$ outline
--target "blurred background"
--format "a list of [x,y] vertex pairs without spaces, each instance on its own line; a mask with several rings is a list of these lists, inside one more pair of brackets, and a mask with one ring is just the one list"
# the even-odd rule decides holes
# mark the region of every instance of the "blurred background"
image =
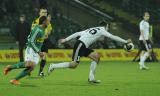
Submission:
[[[159,48],[160,46],[160,38],[159,40],[160,34],[160,8],[158,4],[160,4],[160,0],[0,0],[0,49],[17,49],[18,47],[16,43],[16,37],[17,33],[15,29],[16,24],[19,20],[19,17],[24,14],[27,22],[28,22],[30,26],[33,20],[38,17],[39,8],[46,7],[52,16],[52,20],[53,28],[51,35],[49,37],[50,43],[48,48],[53,49],[65,48],[69,49],[73,47],[73,43],[76,40],[72,40],[71,42],[64,45],[60,45],[57,43],[58,39],[63,38],[71,34],[85,29],[91,27],[97,26],[98,22],[102,20],[106,20],[111,24],[110,28],[110,32],[121,37],[125,39],[130,38],[132,39],[137,49],[139,34],[139,23],[142,19],[143,12],[148,11],[151,15],[150,21],[151,29],[153,35],[154,47]],[[122,48],[122,44],[117,42],[112,41],[106,38],[102,38],[94,44],[93,44],[92,48],[99,49],[109,49]]]

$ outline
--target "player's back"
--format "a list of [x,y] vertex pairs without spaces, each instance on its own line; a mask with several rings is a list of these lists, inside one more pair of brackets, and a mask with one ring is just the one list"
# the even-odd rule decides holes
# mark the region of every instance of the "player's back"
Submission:
[[86,47],[88,47],[93,43],[99,39],[102,35],[102,32],[106,31],[105,30],[105,28],[103,27],[92,27],[94,28],[90,28],[81,32],[81,36],[80,36],[79,40],[85,43]]
[[30,36],[29,34],[28,39],[27,46],[32,47],[33,47],[33,43],[34,45],[35,46],[39,48],[42,46],[44,40],[45,34],[44,29],[43,29],[38,25],[36,25],[32,30],[30,33]]
[[[52,28],[52,24],[50,22],[45,29],[45,35],[47,35],[51,32]],[[39,25],[39,19],[40,17],[36,18],[32,23],[31,29],[32,29],[37,25]]]

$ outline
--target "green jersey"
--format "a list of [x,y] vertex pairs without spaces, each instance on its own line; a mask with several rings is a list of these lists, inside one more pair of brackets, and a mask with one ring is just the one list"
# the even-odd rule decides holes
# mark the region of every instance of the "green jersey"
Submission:
[[36,53],[37,51],[37,53],[41,51],[41,48],[43,44],[45,37],[45,30],[43,29],[38,25],[34,27],[31,32],[29,36],[28,37],[27,47],[28,47],[32,48]]

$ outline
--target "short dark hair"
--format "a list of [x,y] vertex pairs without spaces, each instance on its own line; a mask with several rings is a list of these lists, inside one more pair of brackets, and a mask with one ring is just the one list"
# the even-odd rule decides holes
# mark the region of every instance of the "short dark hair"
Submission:
[[99,25],[102,26],[106,26],[108,23],[104,20],[103,20],[99,22]]
[[47,8],[45,7],[40,7],[39,10],[43,9],[47,10]]
[[147,12],[146,10],[143,14],[144,17],[146,14],[149,14],[148,10]]
[[25,17],[25,15],[23,14],[21,14],[20,17]]
[[43,7],[42,6],[39,10],[39,12],[42,10],[47,10],[47,12],[48,12],[47,8]]
[[43,16],[39,18],[39,25],[43,24],[44,21],[48,19],[47,18],[46,16]]

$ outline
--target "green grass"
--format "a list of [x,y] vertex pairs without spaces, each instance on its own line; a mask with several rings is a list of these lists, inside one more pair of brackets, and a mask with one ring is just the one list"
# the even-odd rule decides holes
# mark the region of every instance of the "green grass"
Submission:
[[[68,69],[58,69],[54,71],[51,75],[44,78],[38,78],[37,76],[39,65],[37,67],[33,72],[31,77],[22,78],[21,83],[23,83],[19,86],[11,85],[9,82],[9,80],[16,76],[21,70],[22,69],[12,71],[6,76],[5,77],[2,73],[3,68],[8,64],[4,64],[0,63],[0,71],[1,69],[0,76],[1,76],[0,81],[0,96],[159,96],[160,94],[160,64],[158,63],[147,63],[147,64],[150,68],[150,70],[139,70],[138,68],[138,64],[135,62],[101,62],[99,66],[97,67],[96,78],[102,80],[102,84],[90,84],[87,82],[89,70],[89,62],[81,62],[81,63],[76,70]],[[48,65],[47,64],[45,71],[46,73],[47,69]]]

